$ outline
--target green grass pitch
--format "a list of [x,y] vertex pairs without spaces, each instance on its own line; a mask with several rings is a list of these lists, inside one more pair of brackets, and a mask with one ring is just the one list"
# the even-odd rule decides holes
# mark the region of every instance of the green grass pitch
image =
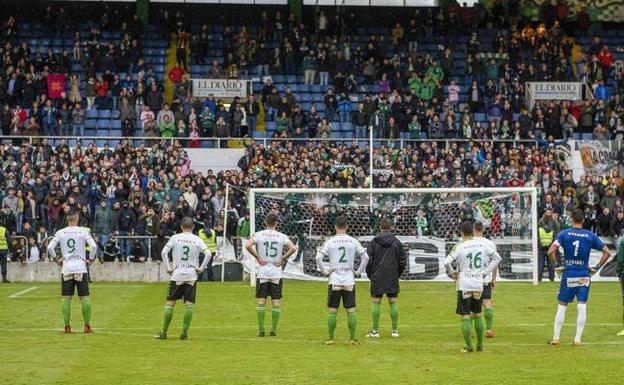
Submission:
[[[399,305],[401,338],[390,338],[390,322],[387,302],[382,306],[381,339],[368,341],[364,336],[370,327],[370,307],[367,283],[358,284],[359,347],[347,346],[348,333],[345,313],[339,313],[336,346],[322,346],[326,337],[325,314],[326,287],[324,283],[286,281],[278,338],[257,338],[254,292],[246,283],[202,283],[198,285],[197,304],[188,342],[177,339],[181,325],[182,307],[177,305],[168,341],[156,341],[151,338],[160,328],[166,283],[95,283],[91,285],[93,335],[83,335],[79,302],[75,300],[72,307],[73,335],[63,335],[59,284],[20,283],[0,285],[0,384],[168,384],[535,384],[622,384],[624,337],[615,337],[621,328],[622,312],[619,288],[616,283],[595,283],[592,287],[583,347],[571,347],[577,313],[574,305],[568,310],[560,347],[548,347],[556,305],[557,284],[544,283],[536,287],[526,283],[500,282],[494,293],[496,339],[486,341],[484,353],[459,354],[462,343],[458,318],[454,315],[455,295],[453,283],[403,282]],[[38,288],[12,298],[14,294],[33,287]],[[269,310],[266,323],[270,325]]]

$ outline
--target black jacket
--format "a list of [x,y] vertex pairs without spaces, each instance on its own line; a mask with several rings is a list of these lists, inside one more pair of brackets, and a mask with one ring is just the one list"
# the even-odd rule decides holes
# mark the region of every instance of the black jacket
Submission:
[[366,269],[367,275],[371,281],[371,293],[374,297],[389,293],[399,293],[399,278],[403,272],[406,266],[406,257],[403,246],[393,233],[381,233],[373,239],[367,249],[369,260]]

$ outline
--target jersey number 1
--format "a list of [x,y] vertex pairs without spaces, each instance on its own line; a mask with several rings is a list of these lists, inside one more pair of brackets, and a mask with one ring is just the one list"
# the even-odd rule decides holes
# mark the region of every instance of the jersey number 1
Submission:
[[574,247],[574,257],[577,257],[578,255],[579,248],[580,244],[580,242],[581,241],[577,240],[572,243]]

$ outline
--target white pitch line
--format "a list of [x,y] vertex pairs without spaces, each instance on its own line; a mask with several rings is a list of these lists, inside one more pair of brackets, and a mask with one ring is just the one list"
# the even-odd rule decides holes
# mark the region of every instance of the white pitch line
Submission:
[[9,298],[14,299],[19,297],[25,294],[35,290],[39,288],[35,286],[34,286],[26,289],[13,294],[9,296]]

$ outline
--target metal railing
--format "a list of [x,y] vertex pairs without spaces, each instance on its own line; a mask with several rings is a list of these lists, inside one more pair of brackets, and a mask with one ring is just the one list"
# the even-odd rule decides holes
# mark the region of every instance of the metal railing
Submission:
[[[96,145],[108,144],[113,146],[126,140],[133,145],[142,143],[165,142],[170,145],[177,144],[186,148],[228,148],[231,141],[240,143],[244,145],[252,143],[265,145],[265,147],[275,142],[288,142],[305,144],[310,143],[340,143],[361,145],[370,143],[370,137],[348,138],[289,138],[267,137],[260,138],[240,137],[216,137],[195,139],[178,137],[151,137],[101,136],[82,136],[78,137],[58,136],[0,136],[0,142],[5,144],[10,141],[12,145],[20,145],[26,142],[32,145],[39,144],[41,140],[46,139],[54,145],[64,139],[70,147],[74,146],[79,142],[84,146],[92,143]],[[498,144],[496,143],[537,145],[538,141],[531,139],[456,139],[452,138],[428,139],[410,139],[404,138],[388,139],[372,137],[373,146],[390,145],[402,148],[410,144],[413,146],[422,143],[434,143],[443,144],[445,148],[450,148],[451,144],[485,143]],[[194,141],[198,146],[191,145]]]
[[[152,242],[158,239],[158,236],[150,236],[128,235],[123,236],[121,235],[111,235],[110,239],[114,241],[116,247],[119,251],[121,257],[123,258],[122,251],[120,248],[120,241],[125,239],[131,242],[138,240],[147,240],[147,251],[145,256],[147,261],[152,261]],[[132,245],[131,248],[134,249],[134,245]],[[129,256],[127,255],[124,257],[129,258]],[[169,239],[167,237],[162,239]],[[107,245],[101,245],[105,247]],[[135,257],[137,255],[132,255]]]

